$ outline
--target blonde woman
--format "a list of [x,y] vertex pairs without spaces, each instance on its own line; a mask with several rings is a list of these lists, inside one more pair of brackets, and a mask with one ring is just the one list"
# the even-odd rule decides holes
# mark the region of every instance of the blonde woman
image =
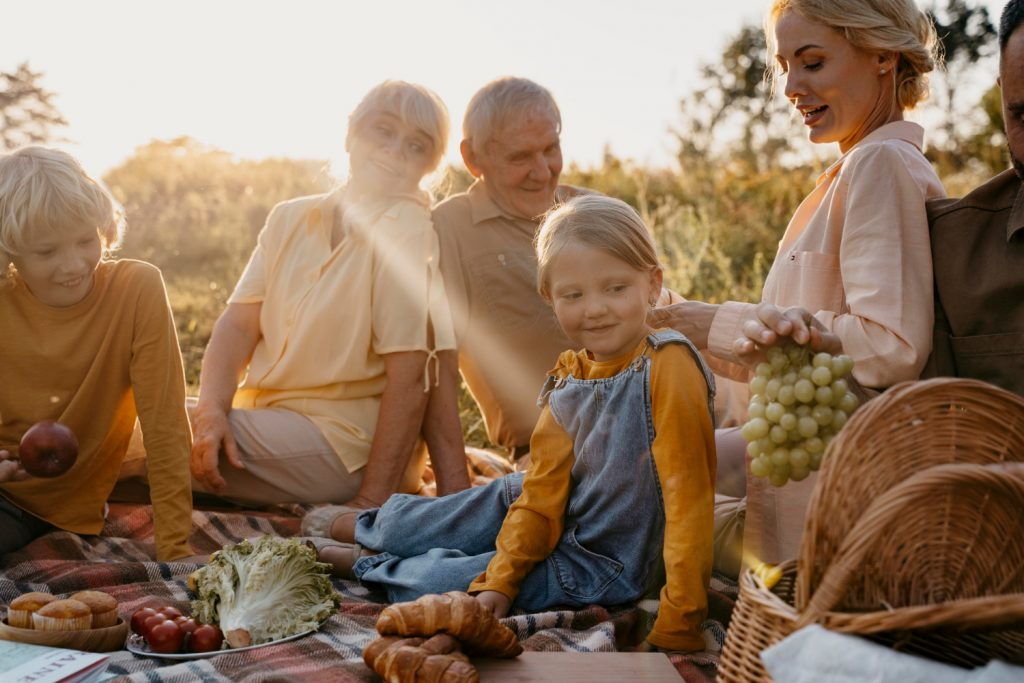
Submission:
[[[855,360],[854,378],[869,393],[918,376],[930,352],[933,313],[932,273],[925,200],[944,196],[943,186],[922,153],[923,129],[903,116],[927,95],[926,74],[934,68],[936,40],[930,19],[909,0],[774,0],[765,19],[772,75],[801,118],[813,143],[838,145],[840,156],[819,178],[816,187],[797,209],[782,239],[759,304],[730,302],[721,305],[687,302],[655,311],[652,323],[673,326],[710,351],[716,372],[744,381],[765,348],[786,337],[820,347],[841,345]],[[744,544],[747,555],[774,563],[796,556],[807,502],[815,480],[814,476],[776,491],[761,480],[748,481]],[[743,443],[733,434],[719,434],[720,470],[743,466]]]
[[359,508],[381,505],[392,492],[417,490],[423,461],[413,455],[421,435],[428,444],[442,494],[469,486],[455,396],[435,390],[437,354],[454,352],[454,340],[442,281],[437,269],[437,240],[430,220],[429,197],[421,187],[424,177],[439,165],[448,141],[448,112],[437,95],[422,86],[390,80],[370,90],[349,118],[346,146],[350,161],[348,180],[333,193],[287,201],[272,209],[251,258],[215,328],[203,362],[199,400],[192,413],[195,442],[191,456],[192,472],[202,488],[229,498],[249,502],[335,502]]

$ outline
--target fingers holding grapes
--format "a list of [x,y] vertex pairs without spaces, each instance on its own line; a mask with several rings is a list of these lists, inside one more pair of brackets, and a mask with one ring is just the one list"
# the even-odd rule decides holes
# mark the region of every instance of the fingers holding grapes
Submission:
[[810,312],[800,307],[782,308],[769,303],[762,302],[754,308],[754,317],[744,322],[742,328],[743,336],[736,339],[733,345],[733,351],[742,360],[752,366],[764,361],[767,349],[776,347],[787,342],[794,342],[800,345],[808,345],[812,350],[838,354],[842,352],[842,344],[838,337],[827,330]]
[[767,349],[765,361],[756,366],[754,376],[750,383],[751,399],[748,409],[748,419],[741,429],[741,434],[748,443],[747,450],[751,476],[768,478],[774,486],[781,486],[791,479],[799,481],[820,468],[827,443],[841,429],[860,402],[850,389],[850,382],[846,379],[853,367],[853,360],[847,355],[834,355],[824,352],[814,353],[810,348],[791,343]]

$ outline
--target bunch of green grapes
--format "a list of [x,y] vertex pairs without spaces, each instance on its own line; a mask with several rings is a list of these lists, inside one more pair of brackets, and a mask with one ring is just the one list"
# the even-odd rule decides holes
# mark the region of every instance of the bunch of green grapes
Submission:
[[847,355],[833,356],[827,353],[814,353],[804,346],[790,345],[768,349],[767,361],[759,364],[749,385],[752,396],[748,409],[748,421],[741,427],[741,434],[748,443],[747,452],[751,457],[750,470],[754,477],[766,477],[775,486],[782,486],[790,480],[800,481],[819,468],[828,442],[844,425],[859,403],[844,378],[853,369],[853,360]]

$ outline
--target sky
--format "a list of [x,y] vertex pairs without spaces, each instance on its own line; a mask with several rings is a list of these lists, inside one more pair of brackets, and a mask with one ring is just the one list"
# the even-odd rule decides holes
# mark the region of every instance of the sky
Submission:
[[[552,90],[563,114],[563,149],[567,163],[598,164],[607,145],[616,154],[648,165],[669,166],[675,152],[670,127],[679,120],[679,100],[698,86],[700,65],[715,60],[728,40],[745,23],[758,22],[769,0],[516,0],[375,0],[351,1],[179,0],[175,2],[34,0],[9,3],[4,10],[4,34],[0,46],[0,71],[10,71],[23,61],[44,74],[42,85],[56,94],[55,104],[69,122],[67,147],[94,173],[104,173],[151,139],[170,139],[185,135],[243,158],[282,156],[343,162],[344,120],[366,91],[384,79],[397,78],[421,83],[435,90],[448,105],[454,127],[447,160],[459,162],[457,147],[465,104],[480,86],[499,75],[524,75]],[[1003,0],[983,0],[996,17]]]

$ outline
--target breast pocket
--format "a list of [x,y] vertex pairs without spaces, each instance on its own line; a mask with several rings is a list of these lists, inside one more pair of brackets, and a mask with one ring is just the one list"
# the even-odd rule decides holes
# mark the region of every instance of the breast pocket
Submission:
[[841,313],[845,312],[846,304],[838,255],[824,252],[795,251],[782,256],[776,267],[778,271],[771,302],[784,306],[800,306],[811,312],[825,310]]
[[952,346],[958,375],[988,382],[1024,396],[1024,333],[1015,332],[998,334],[952,337]]
[[531,252],[495,251],[481,254],[469,267],[474,289],[479,295],[479,307],[475,313],[496,323],[499,327],[531,332],[548,331],[553,327],[554,316],[540,299],[536,289],[537,266]]

